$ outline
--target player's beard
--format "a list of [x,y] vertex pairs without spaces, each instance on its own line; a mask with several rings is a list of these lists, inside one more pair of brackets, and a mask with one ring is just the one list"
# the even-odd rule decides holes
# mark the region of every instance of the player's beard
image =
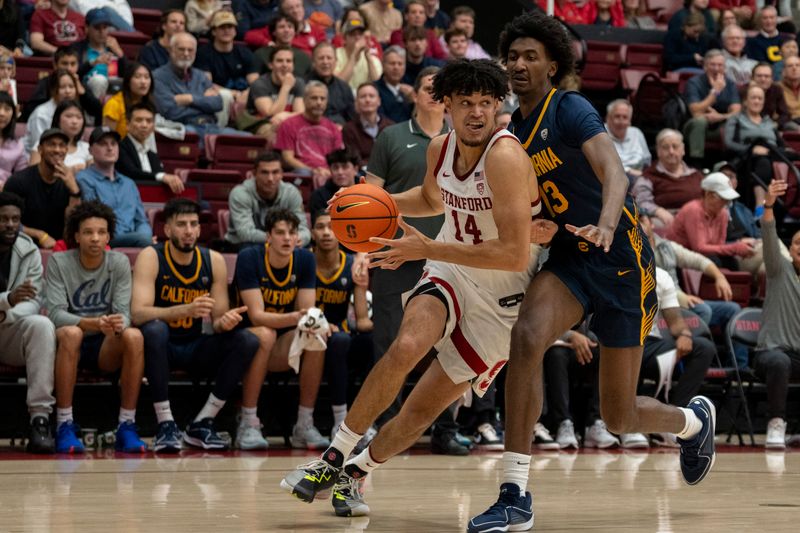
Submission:
[[172,247],[183,253],[188,253],[193,251],[196,245],[197,241],[195,239],[190,246],[182,246],[180,239],[176,237],[172,237],[170,240]]

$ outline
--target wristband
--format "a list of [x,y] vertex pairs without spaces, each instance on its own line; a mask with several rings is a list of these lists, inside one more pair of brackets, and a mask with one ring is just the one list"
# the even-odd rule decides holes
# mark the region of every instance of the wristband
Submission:
[[45,240],[51,237],[45,232],[43,232],[38,239],[39,244],[42,244],[44,240]]

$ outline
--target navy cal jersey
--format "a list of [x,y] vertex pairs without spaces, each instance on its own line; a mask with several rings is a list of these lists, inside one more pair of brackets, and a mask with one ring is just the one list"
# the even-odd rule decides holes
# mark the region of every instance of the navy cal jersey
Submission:
[[[170,254],[171,243],[167,242],[154,245],[158,257],[159,267],[156,283],[156,289],[154,305],[158,307],[169,307],[193,302],[199,296],[209,294],[213,281],[212,265],[209,250],[205,248],[195,247],[191,263],[187,265],[181,265],[174,262]],[[180,342],[192,340],[202,335],[202,318],[185,317],[180,319],[168,322],[171,340]]]
[[339,255],[340,259],[339,268],[330,278],[324,278],[317,270],[316,281],[316,306],[323,311],[328,322],[337,326],[343,331],[348,331],[347,318],[350,297],[354,288],[354,283],[352,279],[352,272],[353,256],[340,250]]
[[[518,138],[527,152],[537,176],[540,193],[544,207],[542,214],[560,225],[556,239],[580,239],[562,228],[566,224],[571,224],[578,227],[597,224],[602,206],[602,185],[582,151],[582,145],[598,134],[606,132],[603,122],[589,101],[581,93],[552,89],[527,118],[522,116],[518,108],[514,113],[509,128]],[[617,231],[630,229],[635,223],[635,209],[633,199],[628,195]]]
[[295,249],[286,267],[278,269],[270,266],[268,259],[268,244],[247,247],[239,252],[236,266],[235,279],[237,287],[240,291],[257,288],[262,292],[265,312],[285,313],[294,311],[297,294],[300,289],[315,288],[315,258],[310,251],[300,248]]

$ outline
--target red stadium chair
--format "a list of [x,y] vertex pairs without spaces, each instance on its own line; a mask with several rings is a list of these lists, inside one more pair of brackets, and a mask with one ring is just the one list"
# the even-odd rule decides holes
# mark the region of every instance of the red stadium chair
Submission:
[[237,258],[237,254],[231,253],[221,253],[224,259],[226,264],[227,276],[227,283],[230,285],[233,281],[235,270]]
[[161,23],[162,10],[158,9],[150,9],[133,7],[132,10],[134,22],[134,27],[140,32],[151,37],[156,33],[160,31]]
[[119,252],[124,254],[128,259],[130,263],[131,267],[133,267],[138,256],[142,249],[143,248],[127,247],[119,247],[117,248],[113,248],[113,251]]
[[179,168],[194,168],[198,166],[198,161],[200,157],[199,138],[195,133],[187,132],[184,140],[173,140],[156,133],[157,151],[166,172],[174,172]]
[[235,170],[213,169],[182,169],[179,173],[182,177],[185,175],[185,181],[189,183],[206,183],[210,182],[239,184],[243,181],[242,174]]
[[293,184],[299,189],[303,199],[304,206],[308,208],[310,200],[311,194],[314,188],[313,178],[310,176],[305,176],[293,173],[285,172],[283,176],[283,181]]
[[[726,344],[728,351],[733,359],[735,341],[741,343],[752,349],[756,347],[762,322],[762,312],[761,308],[745,307],[729,321],[726,332]],[[728,434],[727,442],[731,441],[733,432],[737,431],[740,445],[743,444],[743,436],[735,422],[743,410],[745,416],[746,428],[749,434],[751,446],[755,446],[752,423],[750,415],[748,401],[744,389],[741,375],[735,361],[732,361],[731,367],[732,373],[732,378],[735,382],[739,398],[737,409],[732,418],[733,422]],[[752,387],[752,379],[750,379],[750,387]]]
[[20,103],[27,101],[33,94],[34,90],[40,79],[49,75],[53,68],[52,58],[46,57],[22,57],[15,58],[16,68],[17,98]]
[[170,199],[176,196],[187,198],[198,201],[200,196],[198,187],[194,185],[187,185],[182,193],[176,195],[167,187],[161,183],[146,181],[148,182],[138,181],[136,183],[143,203],[148,204],[164,204]]
[[235,183],[225,182],[203,182],[200,186],[202,200],[208,203],[209,208],[214,215],[221,209],[228,209],[228,199],[231,191],[236,185]]
[[227,209],[221,209],[217,211],[217,217],[219,233],[220,238],[224,239],[228,229],[230,222],[230,211]]
[[622,61],[622,47],[620,43],[593,41],[587,41],[587,52],[584,67],[580,74],[582,83],[582,88],[586,90],[607,91],[613,90],[618,86]]
[[[683,289],[686,293],[698,296],[704,299],[713,300],[719,300],[713,279],[696,270],[690,269],[681,269],[682,278],[681,283]],[[739,304],[740,306],[745,307],[749,304],[751,296],[753,277],[749,272],[736,271],[732,271],[722,268],[721,270],[730,284],[733,294],[732,300]]]
[[261,152],[267,148],[267,141],[263,137],[255,136],[215,135],[206,135],[205,140],[205,154],[212,168],[219,169],[237,170],[244,176],[253,166],[253,162]]
[[[125,58],[129,61],[133,61],[137,60],[140,50],[151,38],[151,37],[142,33],[111,32],[111,35],[116,38],[122,49],[125,54]],[[121,78],[125,73],[120,73]]]
[[632,43],[627,45],[626,49],[625,62],[628,68],[655,72],[659,74],[663,71],[663,45],[657,44]]

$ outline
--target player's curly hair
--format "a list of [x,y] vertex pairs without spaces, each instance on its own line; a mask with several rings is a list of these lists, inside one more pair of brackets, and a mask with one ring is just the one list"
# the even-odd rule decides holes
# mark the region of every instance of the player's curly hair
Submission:
[[464,59],[457,59],[449,62],[434,75],[432,94],[433,98],[438,101],[443,101],[444,97],[455,94],[466,95],[477,93],[486,94],[503,101],[508,91],[508,76],[503,68],[493,60],[485,59],[472,60]]
[[64,238],[69,248],[74,248],[78,246],[74,236],[79,232],[81,223],[90,218],[98,218],[105,219],[107,223],[107,227],[110,239],[113,239],[116,226],[116,217],[114,211],[107,205],[97,200],[85,201],[75,206],[69,214],[66,221]]
[[566,29],[559,20],[549,16],[539,10],[533,10],[520,15],[507,24],[500,35],[498,48],[501,61],[506,62],[511,44],[516,40],[522,38],[532,38],[542,43],[550,59],[558,64],[557,70],[552,79],[552,86],[557,87],[566,76],[574,72],[575,62],[575,57],[571,41]]

